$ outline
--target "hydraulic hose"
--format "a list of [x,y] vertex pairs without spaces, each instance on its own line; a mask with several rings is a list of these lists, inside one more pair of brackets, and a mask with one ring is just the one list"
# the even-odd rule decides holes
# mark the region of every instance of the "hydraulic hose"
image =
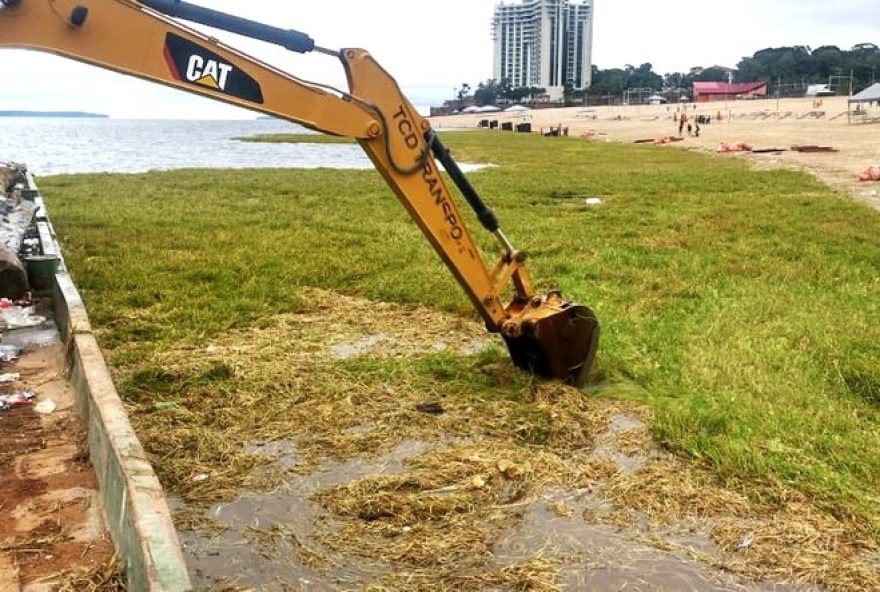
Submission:
[[500,228],[498,220],[494,213],[485,203],[467,179],[446,148],[435,133],[430,132],[428,139],[433,154],[441,163],[450,177],[455,183],[476,214],[479,221],[490,233],[497,234]]
[[[164,14],[170,16],[216,28],[281,46],[289,50],[301,53],[306,53],[315,49],[314,40],[304,33],[293,30],[286,30],[178,0],[137,0],[140,4]],[[9,0],[0,0],[5,4]]]

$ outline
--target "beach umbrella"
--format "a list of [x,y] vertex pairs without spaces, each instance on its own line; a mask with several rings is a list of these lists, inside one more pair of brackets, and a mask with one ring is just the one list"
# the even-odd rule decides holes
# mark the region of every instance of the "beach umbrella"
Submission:
[[522,105],[516,104],[514,105],[509,107],[503,110],[506,112],[519,112],[526,111],[530,110],[530,108]]

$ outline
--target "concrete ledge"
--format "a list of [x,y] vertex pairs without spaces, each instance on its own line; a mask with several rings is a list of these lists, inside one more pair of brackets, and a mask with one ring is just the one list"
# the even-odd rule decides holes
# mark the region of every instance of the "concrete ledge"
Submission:
[[[96,472],[109,530],[123,564],[130,592],[184,592],[192,589],[184,559],[162,488],[130,423],[103,356],[94,337],[83,302],[67,271],[63,258],[53,285],[53,304],[56,322],[63,338],[68,343],[67,354],[71,382],[77,394],[78,407],[88,427],[90,458]],[[62,254],[50,222],[42,222],[41,235],[46,251]],[[36,189],[33,178],[29,177],[31,188]]]

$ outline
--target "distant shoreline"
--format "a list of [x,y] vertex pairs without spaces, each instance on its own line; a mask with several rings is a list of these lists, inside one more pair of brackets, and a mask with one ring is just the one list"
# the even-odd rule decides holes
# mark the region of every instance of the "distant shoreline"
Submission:
[[0,117],[28,117],[71,118],[109,118],[108,115],[74,111],[0,111]]

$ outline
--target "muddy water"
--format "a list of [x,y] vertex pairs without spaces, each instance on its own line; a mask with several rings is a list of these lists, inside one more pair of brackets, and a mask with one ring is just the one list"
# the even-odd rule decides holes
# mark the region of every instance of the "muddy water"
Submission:
[[594,458],[612,461],[616,464],[621,472],[628,474],[633,473],[644,465],[650,458],[650,452],[628,455],[616,447],[614,440],[621,433],[629,430],[646,429],[645,424],[639,420],[622,414],[615,414],[610,419],[609,429],[597,436],[595,447],[591,455]]
[[[561,586],[567,590],[695,591],[716,592],[735,590],[752,591],[808,590],[778,584],[745,582],[733,575],[714,570],[688,556],[686,552],[663,551],[644,542],[646,538],[659,536],[663,540],[702,553],[719,552],[706,531],[694,530],[685,536],[667,532],[649,531],[648,524],[624,528],[590,523],[584,519],[584,512],[606,514],[612,510],[611,504],[602,498],[601,486],[588,489],[549,491],[528,506],[520,523],[503,534],[493,550],[496,560],[503,564],[539,557],[562,559]],[[611,416],[607,431],[598,435],[591,457],[613,461],[624,474],[634,473],[653,457],[651,450],[628,455],[615,446],[615,438],[623,432],[647,428],[639,419],[620,414]]]
[[[529,506],[521,523],[504,535],[494,550],[495,557],[502,564],[537,557],[557,558],[563,560],[560,583],[564,590],[685,591],[721,592],[726,591],[787,591],[812,589],[769,583],[750,583],[732,575],[714,570],[680,552],[661,551],[641,541],[650,534],[637,528],[621,528],[587,523],[582,517],[584,509],[597,507],[596,491],[572,493],[551,492]],[[706,532],[695,532],[686,537],[664,536],[666,540],[704,553],[715,549]],[[570,517],[560,516],[549,507],[560,503],[573,512]]]
[[[382,574],[374,565],[362,564],[350,558],[332,556],[323,549],[312,549],[311,537],[319,520],[326,520],[326,512],[310,499],[318,490],[350,482],[367,476],[398,474],[404,472],[403,461],[408,458],[418,456],[427,448],[424,443],[407,440],[386,456],[374,461],[359,459],[338,463],[329,463],[313,475],[295,478],[276,491],[265,494],[245,494],[234,502],[214,505],[206,515],[229,528],[216,536],[200,532],[181,532],[181,539],[193,582],[197,586],[233,585],[251,587],[261,590],[287,590],[292,586],[298,590],[321,590],[351,587]],[[293,444],[285,442],[275,442],[260,448],[262,452],[278,458],[277,465],[281,468],[293,466],[297,461]],[[315,552],[322,556],[317,565],[312,565]]]
[[[228,528],[217,535],[206,532],[182,532],[181,537],[193,581],[199,587],[241,586],[258,590],[317,590],[362,589],[394,568],[327,551],[313,541],[317,526],[333,526],[330,516],[310,499],[317,491],[370,476],[405,473],[404,460],[419,456],[430,447],[426,442],[406,441],[389,454],[376,460],[357,459],[325,465],[320,472],[304,477],[293,477],[282,489],[264,494],[245,494],[232,503],[214,505],[206,515]],[[612,511],[611,504],[601,498],[601,487],[547,491],[520,510],[523,518],[501,535],[493,548],[496,568],[539,557],[561,560],[560,585],[564,590],[699,591],[805,591],[817,588],[751,582],[714,569],[688,555],[688,548],[696,553],[719,554],[706,531],[697,526],[675,525],[675,531],[661,531],[644,521],[636,526],[618,527],[591,523],[584,519],[585,512],[603,514]],[[612,416],[607,431],[599,435],[593,457],[615,461],[622,472],[634,472],[651,458],[651,451],[628,455],[614,447],[615,437],[623,432],[646,427],[639,420],[623,415]],[[252,447],[252,452],[270,455],[277,459],[275,465],[282,470],[297,465],[295,446],[287,441]],[[670,551],[658,549],[646,541],[663,540],[678,548]]]

